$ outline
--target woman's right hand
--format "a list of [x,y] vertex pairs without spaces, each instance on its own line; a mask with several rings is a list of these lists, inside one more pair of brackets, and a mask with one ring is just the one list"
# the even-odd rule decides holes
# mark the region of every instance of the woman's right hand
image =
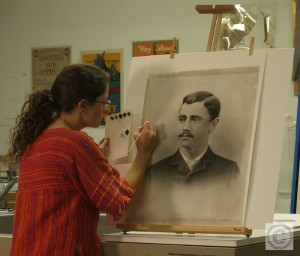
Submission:
[[143,125],[139,127],[138,128],[136,132],[134,134],[134,138],[138,153],[143,153],[151,155],[153,150],[154,150],[157,140],[157,137],[156,130],[152,123],[148,121],[145,121]]
[[137,130],[134,134],[134,138],[137,150],[137,154],[134,161],[132,166],[125,178],[131,186],[135,189],[137,189],[139,185],[144,178],[147,167],[156,144],[157,138],[156,130],[152,124],[148,120],[141,126]]

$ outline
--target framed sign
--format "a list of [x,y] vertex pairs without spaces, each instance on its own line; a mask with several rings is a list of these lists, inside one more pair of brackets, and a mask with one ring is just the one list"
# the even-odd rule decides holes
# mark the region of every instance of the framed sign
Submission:
[[32,48],[31,52],[32,62],[32,90],[38,90],[49,89],[54,81],[57,75],[63,67],[70,64],[71,58],[71,46],[60,46],[62,47],[40,48]]
[[121,112],[121,104],[122,72],[122,60],[123,50],[96,50],[98,51],[81,52],[81,59],[82,63],[84,63],[98,66],[108,73],[109,73],[110,77],[109,99],[111,102],[110,106],[106,109],[103,120],[100,125],[105,125],[105,120],[107,116],[113,114]]
[[[173,40],[160,40],[158,41],[147,41],[133,42],[133,57],[143,56],[156,55],[170,54],[172,48]],[[178,53],[178,41],[176,38],[176,46],[175,53]]]

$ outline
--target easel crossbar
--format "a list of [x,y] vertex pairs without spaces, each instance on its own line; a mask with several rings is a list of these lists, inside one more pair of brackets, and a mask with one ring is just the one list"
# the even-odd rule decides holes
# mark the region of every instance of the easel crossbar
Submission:
[[234,5],[196,5],[195,9],[200,13],[203,14],[216,14],[231,13],[235,13],[236,11],[236,9]]
[[130,231],[151,231],[164,232],[187,233],[198,233],[221,234],[239,234],[249,236],[252,234],[252,230],[245,227],[238,227],[216,226],[192,226],[170,225],[154,225],[134,224],[116,224],[116,227],[121,230],[125,232]]

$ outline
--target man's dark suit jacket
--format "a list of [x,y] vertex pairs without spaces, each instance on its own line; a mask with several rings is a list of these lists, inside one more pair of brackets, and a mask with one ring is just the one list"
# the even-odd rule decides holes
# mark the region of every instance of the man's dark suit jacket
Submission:
[[198,223],[206,224],[206,221],[220,223],[225,223],[234,221],[239,218],[241,206],[239,204],[243,202],[243,195],[238,191],[240,186],[237,177],[239,177],[239,169],[237,163],[216,154],[209,147],[207,151],[195,166],[191,173],[179,150],[172,155],[155,163],[149,167],[141,196],[134,202],[136,210],[131,215],[129,221],[152,224],[180,224],[183,218],[188,222],[197,219]]
[[202,183],[206,180],[212,180],[216,182],[218,180],[231,180],[231,178],[239,173],[239,169],[237,163],[233,161],[220,156],[216,154],[208,147],[207,151],[194,167],[191,172],[189,168],[180,153],[179,150],[174,154],[155,163],[149,167],[148,174],[152,179],[158,176],[160,180],[164,177],[170,182],[176,182],[174,181],[191,183],[200,182]]

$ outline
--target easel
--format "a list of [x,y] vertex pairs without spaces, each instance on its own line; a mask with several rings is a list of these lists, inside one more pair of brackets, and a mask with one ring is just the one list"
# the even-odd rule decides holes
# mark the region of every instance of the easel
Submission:
[[[233,227],[227,226],[193,226],[171,225],[156,225],[134,224],[120,224],[120,223],[115,226],[120,229],[125,233],[129,231],[151,231],[164,232],[187,233],[198,233],[221,234],[240,234],[245,235],[248,237],[252,234],[252,230],[245,227],[237,226]],[[209,14],[213,14],[213,16],[206,51],[216,51],[219,36],[223,13],[235,13],[236,11],[234,5],[197,5],[196,10],[200,13]],[[177,41],[174,37],[170,53],[170,57],[172,60],[177,49]],[[254,37],[251,37],[250,42],[249,52],[249,56],[253,55]]]
[[[213,14],[211,26],[207,45],[206,51],[216,51],[217,47],[217,43],[219,38],[220,31],[222,19],[224,13],[236,13],[236,9],[234,5],[196,5],[195,9],[197,10],[199,14]],[[249,49],[249,53],[250,57],[253,54],[254,38],[252,37],[251,36]]]
[[[199,14],[213,14],[208,41],[206,51],[216,51],[217,47],[217,43],[219,38],[220,31],[222,19],[224,13],[236,13],[236,9],[234,5],[196,5],[195,9],[197,10]],[[173,59],[175,54],[177,51],[177,41],[175,37],[173,40],[171,51],[170,58]],[[249,51],[249,55],[250,57],[253,53],[254,41],[254,37],[250,37]]]
[[[158,232],[163,232],[186,233],[193,234],[197,233],[218,234],[224,234],[245,235],[248,237],[252,235],[252,230],[242,226],[198,226],[176,225],[156,225],[138,224],[134,224],[118,223],[115,227],[121,230],[125,233],[129,231]],[[200,13],[204,13],[208,14],[212,12],[213,16],[207,47],[207,51],[216,51],[219,35],[223,13],[235,13],[236,11],[234,5],[197,5],[196,10]],[[170,53],[170,58],[173,59],[177,50],[177,41],[174,37]],[[251,36],[249,51],[250,56],[253,54],[254,38]]]
[[196,5],[196,10],[201,14],[213,14],[212,20],[209,37],[206,51],[215,51],[217,47],[217,45],[223,14],[224,13],[234,13],[236,12],[236,8],[232,5]]

